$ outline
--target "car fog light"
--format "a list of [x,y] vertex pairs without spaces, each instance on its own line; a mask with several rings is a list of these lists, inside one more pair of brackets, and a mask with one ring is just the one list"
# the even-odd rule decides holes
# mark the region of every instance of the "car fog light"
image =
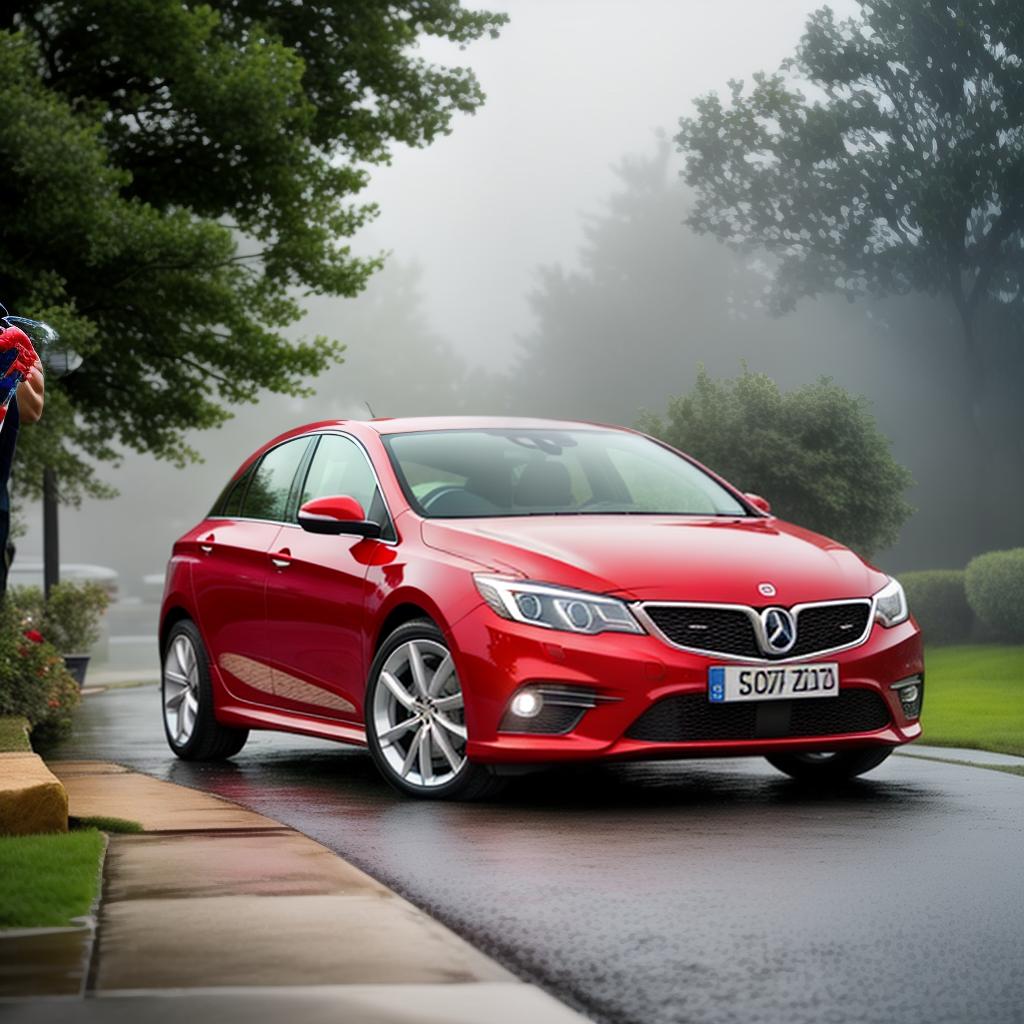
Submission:
[[527,689],[520,692],[513,697],[509,708],[512,714],[520,718],[532,718],[538,715],[543,707],[543,698],[537,691]]
[[923,700],[923,679],[919,676],[911,676],[892,685],[892,689],[896,691],[904,714],[907,719],[915,719],[920,717]]

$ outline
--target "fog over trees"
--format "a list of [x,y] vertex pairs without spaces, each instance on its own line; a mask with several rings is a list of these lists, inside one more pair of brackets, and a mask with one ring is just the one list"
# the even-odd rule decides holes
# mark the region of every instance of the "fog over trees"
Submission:
[[[505,392],[518,408],[544,414],[567,414],[633,424],[643,410],[662,411],[670,397],[691,389],[702,362],[714,376],[735,376],[744,361],[788,389],[830,375],[842,387],[869,398],[882,431],[893,440],[895,457],[910,469],[918,485],[908,496],[918,511],[885,563],[896,566],[959,565],[974,551],[1013,542],[1020,525],[1014,508],[1021,495],[1020,469],[1012,461],[1021,435],[1021,409],[1012,375],[1014,350],[1007,340],[999,368],[992,371],[985,421],[1003,472],[994,473],[989,494],[981,497],[969,486],[977,453],[969,438],[969,414],[962,401],[962,358],[955,312],[939,299],[904,297],[853,304],[837,296],[803,300],[787,317],[772,316],[763,301],[769,285],[768,265],[689,230],[683,225],[693,199],[678,178],[680,161],[662,145],[652,157],[626,159],[620,166],[621,186],[603,211],[588,220],[579,270],[546,269],[532,304],[538,318]],[[978,507],[982,500],[993,513],[987,522],[979,522]]]
[[[468,56],[489,99],[473,121],[454,123],[454,136],[380,173],[393,183],[403,173],[408,203],[383,203],[380,224],[369,226],[357,252],[389,254],[362,294],[350,299],[303,298],[307,313],[292,337],[329,336],[344,344],[343,361],[313,380],[313,397],[264,396],[254,407],[237,406],[225,427],[187,436],[207,461],[183,473],[134,455],[109,479],[123,492],[116,504],[87,502],[80,513],[63,515],[63,558],[114,565],[131,593],[140,574],[162,569],[172,539],[202,516],[233,469],[256,445],[296,423],[326,418],[464,412],[571,417],[634,425],[647,413],[665,415],[673,398],[693,391],[701,364],[714,379],[736,378],[745,364],[789,392],[827,376],[852,395],[864,395],[897,460],[916,481],[905,497],[917,509],[895,544],[874,558],[886,569],[960,567],[976,552],[1020,544],[1024,495],[1024,416],[1021,332],[1012,304],[989,303],[975,325],[981,385],[965,403],[964,320],[948,293],[922,288],[857,289],[856,302],[828,287],[798,289],[787,303],[775,302],[782,258],[750,230],[747,246],[731,246],[693,229],[705,209],[699,183],[685,184],[686,155],[674,145],[675,117],[701,112],[691,101],[715,87],[729,104],[727,81],[795,53],[801,25],[815,4],[780,3],[770,19],[759,5],[742,5],[750,24],[779,31],[760,51],[728,48],[725,35],[702,38],[717,17],[708,5],[652,4],[645,25],[688,25],[686,70],[703,54],[700,76],[657,87],[656,103],[631,99],[621,116],[650,125],[640,140],[611,132],[602,149],[615,173],[595,189],[594,149],[579,120],[608,115],[610,93],[598,91],[598,67],[585,82],[565,78],[566,60],[583,69],[567,47],[548,59],[538,41],[535,9],[512,0],[512,19],[492,48]],[[589,46],[612,53],[632,4],[595,8],[567,3],[547,7],[557,45],[588,10]],[[623,67],[669,52],[640,30],[623,43]],[[575,99],[565,108],[542,78],[524,82],[524,67],[541,76],[545,58]],[[529,211],[556,209],[577,234],[539,228]],[[423,219],[381,234],[391,208]],[[485,164],[469,164],[473,138],[495,149]],[[37,511],[31,510],[31,529],[21,548],[29,555],[38,551]],[[510,135],[508,150],[486,120],[493,115]],[[466,340],[467,310],[476,310],[479,329]],[[494,282],[469,271],[475,264],[489,264]],[[860,9],[852,0],[837,4],[837,17]],[[516,276],[514,263],[528,258],[532,273]],[[556,148],[562,138],[574,141],[568,156]],[[110,531],[113,522],[132,524],[131,531]],[[488,65],[501,52],[510,66]],[[615,92],[631,97],[625,80]]]

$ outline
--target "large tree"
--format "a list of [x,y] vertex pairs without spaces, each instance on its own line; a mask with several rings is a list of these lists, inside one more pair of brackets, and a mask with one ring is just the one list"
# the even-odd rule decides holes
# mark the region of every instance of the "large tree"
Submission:
[[777,74],[754,74],[751,88],[732,81],[727,103],[713,93],[697,99],[695,116],[682,119],[677,141],[687,156],[685,176],[697,196],[689,224],[727,243],[758,248],[771,255],[775,278],[769,301],[777,311],[789,311],[800,298],[838,290],[850,297],[921,292],[945,296],[955,308],[961,329],[965,393],[975,429],[979,428],[984,382],[984,338],[1019,331],[1014,323],[1024,307],[1024,12],[1018,0],[861,0],[859,16],[839,21],[827,6],[812,14],[796,53]]
[[[349,4],[268,0],[56,0],[42,3],[11,0],[0,13],[0,131],[4,155],[0,164],[0,299],[15,312],[50,320],[86,361],[50,398],[46,426],[25,435],[26,446],[63,472],[66,497],[99,489],[81,456],[111,458],[124,446],[180,462],[192,456],[181,440],[185,428],[220,424],[238,403],[253,400],[264,388],[294,395],[341,354],[341,344],[326,337],[292,345],[279,332],[301,314],[296,296],[313,293],[352,296],[361,290],[380,260],[355,256],[345,243],[375,211],[357,198],[374,163],[386,162],[395,143],[421,147],[447,131],[456,112],[474,112],[484,97],[470,69],[430,64],[414,52],[419,37],[436,36],[463,44],[498,30],[505,17],[463,9],[457,0],[368,0]],[[35,484],[35,474],[21,474],[22,484]]]

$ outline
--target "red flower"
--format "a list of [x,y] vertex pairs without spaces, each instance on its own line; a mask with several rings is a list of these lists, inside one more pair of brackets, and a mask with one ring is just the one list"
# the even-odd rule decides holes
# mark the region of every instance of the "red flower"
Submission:
[[38,630],[32,629],[23,630],[23,636],[34,643],[38,644],[44,642],[44,637]]

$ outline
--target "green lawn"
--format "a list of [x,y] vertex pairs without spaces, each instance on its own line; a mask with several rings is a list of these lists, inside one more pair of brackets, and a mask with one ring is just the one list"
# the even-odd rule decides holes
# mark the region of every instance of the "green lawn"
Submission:
[[20,717],[0,717],[0,751],[5,752],[20,751],[27,752],[31,750],[27,734],[27,720]]
[[925,697],[922,721],[924,732],[922,742],[935,745],[965,747],[1024,756],[1024,646],[966,645],[927,648]]
[[100,864],[106,838],[96,828],[62,834],[0,837],[0,877],[3,881],[0,891],[0,928],[55,926],[68,925],[71,919],[89,912],[96,897],[100,879]]

